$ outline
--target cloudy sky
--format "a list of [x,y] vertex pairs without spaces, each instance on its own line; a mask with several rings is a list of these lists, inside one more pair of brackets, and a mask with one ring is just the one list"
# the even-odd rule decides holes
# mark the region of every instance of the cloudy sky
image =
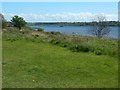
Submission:
[[2,13],[8,21],[12,18],[11,17],[15,15],[22,16],[26,21],[31,22],[77,22],[92,21],[95,15],[102,14],[104,14],[106,16],[107,20],[111,21],[116,21],[118,18],[118,3],[116,2],[15,2],[3,2],[2,5]]

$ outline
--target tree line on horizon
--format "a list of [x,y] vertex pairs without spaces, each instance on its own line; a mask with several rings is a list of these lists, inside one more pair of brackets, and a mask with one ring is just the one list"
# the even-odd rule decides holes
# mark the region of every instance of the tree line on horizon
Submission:
[[[76,26],[93,26],[98,22],[91,21],[93,22],[27,22],[28,27],[29,26],[38,25],[61,25],[65,26],[69,25],[73,26],[71,25]],[[105,21],[104,24],[105,22],[107,26],[120,26],[120,22],[118,21]]]

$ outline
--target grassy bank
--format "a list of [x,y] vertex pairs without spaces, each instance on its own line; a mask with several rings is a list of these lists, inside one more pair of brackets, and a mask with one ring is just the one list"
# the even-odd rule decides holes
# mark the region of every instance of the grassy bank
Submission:
[[[17,87],[28,88],[26,87],[42,88],[46,87],[51,88],[61,88],[59,87],[68,88],[94,88],[102,88],[100,87],[112,88],[117,87],[118,83],[118,67],[118,62],[116,54],[112,54],[111,55],[113,49],[117,51],[117,40],[109,39],[102,39],[98,41],[98,39],[97,38],[89,37],[84,37],[70,36],[62,35],[58,33],[49,33],[34,31],[29,30],[29,28],[26,28],[21,31],[15,30],[15,28],[9,28],[3,30],[3,63],[2,61],[3,69],[3,87]],[[98,46],[100,48],[102,44],[104,46],[103,50],[106,50],[106,54],[104,53],[98,55],[94,52],[96,51],[89,50],[86,52],[80,48],[78,51],[74,51],[74,49],[71,50],[71,47],[78,44],[82,46],[83,43],[87,46],[85,47],[91,46],[90,45],[94,47]],[[110,53],[110,54],[108,54],[108,52],[106,48],[107,46]]]

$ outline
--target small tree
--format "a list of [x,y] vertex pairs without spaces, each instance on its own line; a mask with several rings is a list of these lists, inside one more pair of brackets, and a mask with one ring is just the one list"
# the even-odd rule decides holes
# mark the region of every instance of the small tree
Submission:
[[16,15],[14,17],[13,16],[11,21],[13,22],[14,26],[18,28],[19,30],[26,25],[26,23],[24,19],[23,18]]
[[99,38],[101,38],[106,35],[110,32],[110,28],[107,26],[106,17],[102,14],[98,14],[100,15],[96,15],[93,22],[94,22],[93,27],[92,26],[90,31],[91,33]]

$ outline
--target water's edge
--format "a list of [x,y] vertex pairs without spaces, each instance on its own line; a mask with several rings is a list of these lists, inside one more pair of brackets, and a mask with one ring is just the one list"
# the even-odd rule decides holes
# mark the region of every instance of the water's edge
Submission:
[[[73,34],[77,35],[88,36],[93,36],[90,31],[92,26],[65,26],[61,27],[57,25],[43,25],[39,26],[28,26],[34,29],[41,28],[42,28],[47,32],[53,32],[51,31],[55,32],[59,32],[63,34],[72,34],[73,36]],[[109,34],[104,37],[108,37],[118,39],[118,29],[120,28],[116,27],[110,27],[109,26],[110,30]]]

